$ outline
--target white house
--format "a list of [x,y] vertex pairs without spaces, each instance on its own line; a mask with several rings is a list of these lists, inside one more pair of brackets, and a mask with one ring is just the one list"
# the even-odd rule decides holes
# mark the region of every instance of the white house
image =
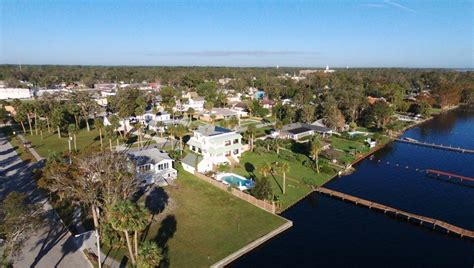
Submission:
[[1,100],[10,99],[26,99],[34,97],[32,95],[32,94],[31,90],[28,88],[0,88],[0,98]]
[[297,140],[298,140],[305,137],[310,136],[317,134],[317,133],[322,135],[323,137],[332,135],[333,134],[332,130],[326,127],[301,123],[291,123],[293,124],[284,125],[278,135],[282,138]]
[[148,185],[149,184],[167,185],[169,181],[177,178],[177,170],[173,168],[174,160],[166,153],[156,148],[149,149],[141,150],[130,152],[128,153],[131,160],[135,162],[137,175],[140,184]]
[[187,99],[187,102],[179,103],[177,105],[177,110],[183,111],[187,111],[190,108],[194,109],[196,112],[203,111],[204,109],[204,105],[205,101],[203,97],[197,96],[199,95],[195,92],[189,92],[185,94],[182,97]]
[[214,166],[225,163],[233,164],[234,163],[239,162],[239,158],[244,148],[241,135],[235,131],[221,127],[208,125],[199,127],[194,132],[187,144],[192,152],[187,154],[185,158],[182,160],[183,168],[187,171],[193,173],[196,171],[204,173],[212,170]]

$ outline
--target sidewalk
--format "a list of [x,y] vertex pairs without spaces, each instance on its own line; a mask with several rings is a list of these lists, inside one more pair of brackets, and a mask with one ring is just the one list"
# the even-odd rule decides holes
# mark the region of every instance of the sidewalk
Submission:
[[[31,145],[28,145],[27,147],[31,154],[35,157],[36,161],[39,161],[45,159],[39,155],[34,148],[31,147]],[[23,135],[19,134],[17,134],[17,136],[22,142],[23,143],[28,143],[28,142]]]

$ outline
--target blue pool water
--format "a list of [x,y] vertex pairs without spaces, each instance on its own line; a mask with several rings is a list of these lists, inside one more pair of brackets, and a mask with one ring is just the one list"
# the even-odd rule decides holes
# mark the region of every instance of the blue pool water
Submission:
[[253,182],[250,180],[241,178],[236,176],[230,175],[229,176],[225,176],[221,179],[224,181],[230,184],[237,186],[244,186],[248,188],[250,188],[253,186]]

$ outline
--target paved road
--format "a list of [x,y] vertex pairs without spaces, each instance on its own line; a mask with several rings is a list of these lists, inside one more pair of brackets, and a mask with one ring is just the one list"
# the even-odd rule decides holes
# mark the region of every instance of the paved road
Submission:
[[55,212],[50,206],[46,199],[38,190],[35,183],[32,179],[31,173],[36,164],[30,164],[21,160],[5,137],[0,132],[0,199],[2,199],[12,191],[28,193],[29,201],[42,204],[46,212],[44,222],[44,226],[40,226],[35,233],[31,235],[25,243],[23,248],[14,261],[14,267],[20,267],[90,267],[90,264],[80,250],[74,239],[67,230],[60,222]]

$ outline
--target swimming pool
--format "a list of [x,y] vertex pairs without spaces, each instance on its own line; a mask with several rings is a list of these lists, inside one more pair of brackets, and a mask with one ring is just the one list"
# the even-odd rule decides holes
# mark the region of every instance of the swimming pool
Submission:
[[216,178],[216,179],[221,181],[225,184],[231,185],[235,186],[241,190],[246,190],[251,188],[255,185],[253,181],[239,175],[232,173],[224,173],[222,174],[218,174]]

